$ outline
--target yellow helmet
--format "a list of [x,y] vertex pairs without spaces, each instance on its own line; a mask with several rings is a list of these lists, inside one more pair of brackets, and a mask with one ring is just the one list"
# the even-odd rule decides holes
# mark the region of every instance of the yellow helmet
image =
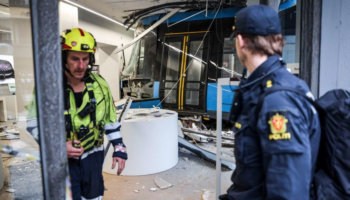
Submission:
[[65,67],[67,54],[66,52],[67,50],[83,52],[88,52],[90,56],[88,57],[90,58],[89,63],[90,66],[94,65],[95,61],[95,57],[94,54],[96,50],[96,41],[92,34],[86,31],[79,28],[75,28],[71,29],[68,29],[62,32],[61,36],[62,54],[62,63],[65,69],[66,69],[66,65]]
[[68,50],[75,51],[84,52],[95,53],[96,49],[96,43],[95,39],[92,34],[82,29],[78,28],[72,28],[74,29],[69,29],[62,32],[61,37],[62,51]]

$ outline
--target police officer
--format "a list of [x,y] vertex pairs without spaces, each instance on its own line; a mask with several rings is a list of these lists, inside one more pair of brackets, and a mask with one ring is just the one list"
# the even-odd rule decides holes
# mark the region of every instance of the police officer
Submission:
[[293,91],[281,90],[265,96],[264,93],[269,89],[283,86],[297,90],[312,97],[311,93],[305,82],[288,72],[281,58],[284,42],[281,33],[280,21],[277,13],[270,7],[263,5],[253,5],[245,8],[238,12],[236,16],[235,32],[236,48],[239,59],[251,74],[247,79],[242,79],[235,96],[235,102],[241,107],[233,114],[237,117],[233,129],[235,136],[235,147],[234,152],[236,160],[236,168],[231,179],[233,184],[228,190],[226,195],[222,195],[220,199],[239,200],[282,199],[305,200],[310,198],[311,183],[315,168],[320,138],[320,132],[318,114],[306,98]]

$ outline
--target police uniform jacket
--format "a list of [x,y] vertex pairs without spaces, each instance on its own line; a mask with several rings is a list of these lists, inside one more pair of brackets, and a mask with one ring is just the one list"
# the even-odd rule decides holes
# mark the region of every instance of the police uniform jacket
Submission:
[[238,118],[236,123],[233,128],[235,135],[235,146],[234,153],[236,160],[236,169],[233,174],[231,179],[233,184],[228,191],[229,200],[250,200],[289,199],[298,200],[309,199],[311,182],[315,168],[320,138],[320,132],[318,115],[316,111],[305,98],[295,93],[288,91],[279,91],[266,96],[262,105],[260,111],[256,111],[259,98],[267,87],[282,86],[292,87],[310,96],[311,92],[305,82],[299,79],[294,75],[287,71],[282,64],[279,56],[272,55],[252,73],[247,80],[243,80],[240,85],[243,98],[243,104],[242,111]]

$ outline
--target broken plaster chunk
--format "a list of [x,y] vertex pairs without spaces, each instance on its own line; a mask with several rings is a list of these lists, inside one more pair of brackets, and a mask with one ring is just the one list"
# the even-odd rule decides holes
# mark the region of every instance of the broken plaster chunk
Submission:
[[139,193],[140,190],[134,190],[135,193]]
[[188,161],[188,158],[187,157],[183,157],[183,160]]
[[149,188],[151,189],[149,190],[154,192],[158,190],[157,188]]
[[213,189],[203,189],[203,194],[202,192],[201,200],[215,200],[215,190]]
[[10,193],[13,193],[17,190],[10,188],[6,190],[6,191]]
[[172,186],[173,185],[169,183],[160,178],[155,178],[154,180],[156,184],[160,189],[164,189],[168,188]]

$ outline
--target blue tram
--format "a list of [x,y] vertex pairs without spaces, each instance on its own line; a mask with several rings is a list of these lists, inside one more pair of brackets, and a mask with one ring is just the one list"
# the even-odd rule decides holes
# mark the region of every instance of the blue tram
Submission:
[[[230,78],[238,81],[244,68],[239,61],[234,48],[234,41],[231,36],[236,13],[245,6],[228,6],[219,8],[219,10],[214,8],[206,12],[195,10],[183,12],[179,12],[171,17],[134,44],[130,61],[127,66],[123,69],[121,77],[123,95],[134,97],[132,108],[148,108],[155,106],[177,111],[181,115],[197,115],[201,116],[205,119],[216,118],[217,82],[218,78]],[[234,95],[232,89],[237,86],[225,86],[223,89],[223,118],[227,120]],[[140,20],[135,32],[137,34],[142,32],[162,18],[166,14],[154,14]],[[292,26],[287,34],[291,35],[295,35],[295,20]],[[282,10],[285,14],[288,10],[288,16],[291,12],[295,18],[295,5],[294,11],[290,12],[288,7]],[[289,27],[291,23],[283,23],[281,25],[288,24]],[[289,2],[283,1],[282,5]]]

